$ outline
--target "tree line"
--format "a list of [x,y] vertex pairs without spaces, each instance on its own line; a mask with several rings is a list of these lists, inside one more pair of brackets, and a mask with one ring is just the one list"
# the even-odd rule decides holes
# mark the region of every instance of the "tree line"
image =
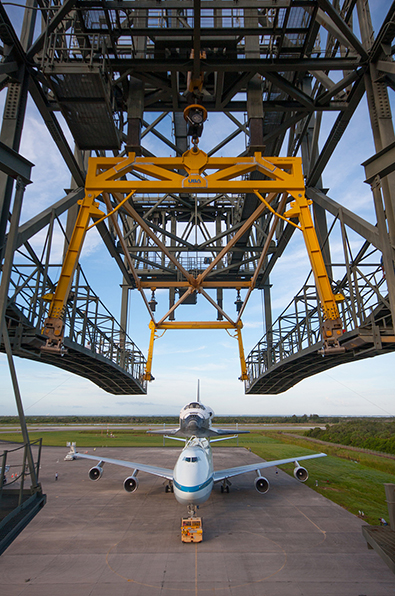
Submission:
[[395,419],[359,419],[343,421],[333,425],[326,425],[326,429],[315,428],[304,432],[305,436],[319,439],[325,441],[388,453],[395,454]]
[[[178,424],[178,416],[103,416],[87,415],[83,416],[73,415],[66,415],[62,416],[54,415],[46,415],[44,416],[26,416],[26,420],[28,424],[54,424],[58,425],[69,424],[97,424],[101,425],[112,424],[170,424],[174,425]],[[304,424],[331,425],[341,422],[357,420],[357,418],[349,417],[345,418],[326,416],[320,416],[316,414],[298,416],[296,415],[288,416],[215,416],[215,424],[285,424],[290,423],[297,424],[306,423]],[[0,416],[0,424],[5,425],[9,424],[16,425],[20,424],[18,416]]]

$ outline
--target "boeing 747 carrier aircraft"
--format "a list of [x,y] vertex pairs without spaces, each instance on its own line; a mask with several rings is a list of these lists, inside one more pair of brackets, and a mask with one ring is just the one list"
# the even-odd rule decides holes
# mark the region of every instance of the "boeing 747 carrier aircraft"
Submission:
[[[211,408],[205,406],[200,402],[198,394],[197,401],[188,404],[181,410],[179,428],[165,431],[152,431],[185,443],[173,470],[139,463],[80,453],[76,451],[75,444],[71,444],[71,450],[65,459],[70,460],[80,458],[99,461],[96,465],[89,470],[89,478],[94,481],[99,480],[103,473],[103,464],[109,463],[133,469],[132,475],[127,477],[124,482],[124,489],[131,493],[136,491],[139,485],[137,477],[138,472],[144,472],[164,478],[168,481],[166,485],[166,492],[171,491],[179,503],[187,505],[189,515],[193,515],[196,507],[208,499],[215,483],[221,483],[221,492],[229,492],[230,478],[239,475],[251,472],[256,472],[255,487],[258,492],[263,494],[269,491],[269,482],[262,474],[263,469],[293,462],[295,466],[294,475],[297,480],[304,482],[308,479],[308,471],[299,464],[300,461],[327,456],[323,453],[319,453],[300,457],[294,457],[266,462],[261,462],[214,471],[211,443],[222,440],[230,439],[235,437],[234,433],[247,432],[247,431],[224,430],[213,428],[211,424],[214,414]],[[219,435],[233,435],[224,437]]]

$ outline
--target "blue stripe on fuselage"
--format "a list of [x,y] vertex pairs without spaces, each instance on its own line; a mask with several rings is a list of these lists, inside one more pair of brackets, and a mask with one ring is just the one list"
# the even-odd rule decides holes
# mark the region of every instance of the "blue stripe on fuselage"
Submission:
[[199,485],[190,487],[181,485],[175,480],[173,478],[173,483],[176,488],[183,492],[191,493],[192,492],[196,492],[205,488],[211,484],[209,483],[213,483],[213,478],[212,476],[209,478],[203,483]]

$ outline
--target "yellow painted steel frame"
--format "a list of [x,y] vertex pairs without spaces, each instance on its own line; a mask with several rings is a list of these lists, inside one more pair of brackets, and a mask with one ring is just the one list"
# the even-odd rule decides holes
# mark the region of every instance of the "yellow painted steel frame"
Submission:
[[[86,182],[86,192],[115,192],[128,193],[134,190],[141,193],[176,193],[189,191],[195,193],[239,193],[252,192],[256,189],[262,192],[276,193],[287,192],[293,196],[299,192],[304,192],[304,183],[301,158],[262,157],[262,153],[256,152],[253,157],[209,157],[197,147],[197,151],[189,150],[180,157],[136,157],[135,153],[129,153],[127,157],[100,157],[90,158]],[[253,171],[258,171],[267,176],[267,180],[246,180],[242,178]],[[142,174],[150,178],[145,180],[137,179],[127,180],[125,175],[135,173]],[[178,173],[179,169],[187,172],[186,176]]]
[[232,323],[225,321],[170,321],[156,324],[152,319],[148,326],[151,330],[151,332],[144,380],[150,381],[154,379],[151,373],[152,369],[153,351],[155,339],[157,339],[156,334],[158,330],[162,330],[179,329],[216,329],[235,330],[238,343],[241,368],[241,373],[240,380],[248,380],[247,370],[242,339],[241,330],[243,326],[242,322]]
[[64,323],[63,319],[66,300],[69,294],[74,273],[83,244],[90,218],[97,219],[106,215],[98,209],[99,205],[95,200],[99,193],[86,192],[83,200],[78,201],[80,207],[75,225],[67,252],[63,263],[60,277],[55,292],[51,298],[51,302],[48,315],[42,333],[48,336],[48,340],[44,348],[47,351],[61,351],[61,345],[63,342],[63,335]]
[[338,340],[343,332],[342,325],[338,308],[337,303],[345,299],[342,294],[333,294],[331,285],[328,276],[317,236],[312,219],[310,211],[311,200],[306,199],[304,192],[296,194],[295,201],[291,203],[289,210],[284,213],[284,217],[291,218],[297,217],[304,235],[304,239],[309,257],[315,279],[318,294],[323,312],[323,324],[322,331],[324,342],[323,354],[337,351],[344,351],[339,345]]
[[[197,147],[178,157],[151,158],[137,157],[134,152],[125,157],[100,157],[90,158],[86,182],[85,194],[69,247],[63,265],[60,279],[51,303],[49,314],[43,331],[48,337],[46,349],[59,350],[63,335],[63,312],[90,218],[98,219],[105,216],[97,209],[96,196],[110,192],[118,202],[127,211],[165,253],[184,276],[186,281],[177,282],[176,287],[186,287],[187,291],[176,306],[190,293],[197,291],[213,304],[227,321],[203,322],[165,322],[175,306],[156,324],[151,310],[151,336],[145,378],[151,380],[152,355],[156,331],[162,329],[234,329],[238,341],[242,372],[240,379],[248,379],[241,335],[242,324],[240,318],[234,322],[211,298],[202,288],[230,286],[226,283],[207,282],[206,278],[215,266],[234,245],[239,237],[267,210],[274,212],[275,216],[302,230],[314,275],[323,311],[323,327],[324,351],[338,346],[338,337],[342,332],[337,302],[342,296],[333,294],[312,220],[309,207],[311,201],[306,200],[301,158],[263,157],[259,151],[251,157],[209,157]],[[218,193],[255,193],[260,200],[260,205],[205,270],[195,278],[181,266],[140,217],[130,203],[125,200],[125,196],[135,193],[176,193],[213,194],[213,201]],[[273,209],[270,204],[278,193],[283,193],[285,203],[289,194],[294,199],[288,211],[283,214]],[[234,283],[233,288],[249,287],[249,296],[256,282],[256,274],[251,282]],[[264,175],[264,179],[244,179],[254,170]],[[151,287],[153,283],[141,282],[139,288]],[[163,287],[163,282],[158,282],[155,287]],[[291,219],[299,219],[299,225],[295,224]],[[136,174],[140,178],[127,179]],[[166,287],[173,287],[174,283],[169,283]],[[141,180],[141,175],[148,177]]]

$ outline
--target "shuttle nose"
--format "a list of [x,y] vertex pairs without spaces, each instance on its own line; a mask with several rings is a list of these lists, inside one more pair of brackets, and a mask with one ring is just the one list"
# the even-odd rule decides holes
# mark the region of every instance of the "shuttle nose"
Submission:
[[194,431],[198,429],[198,425],[196,420],[191,420],[190,422],[189,420],[187,427],[189,431]]

